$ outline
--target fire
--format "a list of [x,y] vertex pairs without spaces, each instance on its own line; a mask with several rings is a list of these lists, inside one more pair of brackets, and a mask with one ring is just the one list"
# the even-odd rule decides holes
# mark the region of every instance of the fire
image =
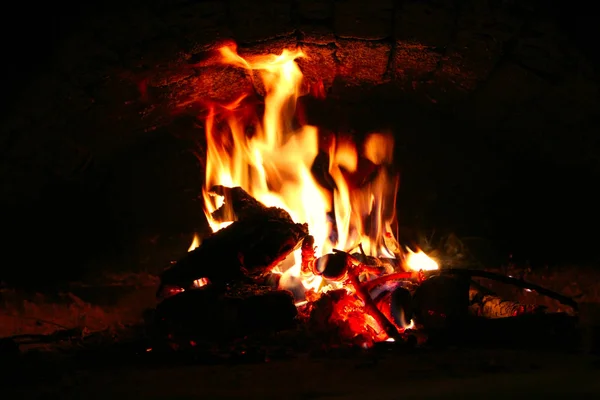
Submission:
[[[206,214],[213,231],[223,228],[223,224],[213,220],[210,214],[222,205],[222,199],[208,195],[208,189],[215,185],[240,186],[263,204],[285,209],[296,222],[308,223],[320,256],[334,249],[353,250],[360,244],[368,255],[394,258],[398,255],[384,243],[383,237],[392,237],[391,226],[394,219],[395,197],[398,181],[397,176],[390,176],[383,167],[371,181],[361,187],[350,181],[361,157],[381,168],[391,162],[394,142],[390,135],[375,133],[368,135],[361,150],[352,142],[339,140],[331,142],[329,172],[337,188],[332,192],[320,186],[312,175],[311,167],[319,151],[318,129],[313,126],[294,127],[296,102],[303,93],[303,76],[295,60],[307,56],[301,49],[285,50],[279,55],[265,55],[242,58],[237,54],[235,46],[230,45],[219,49],[218,62],[258,72],[266,92],[262,118],[249,93],[227,105],[211,105],[206,122],[207,148],[207,159],[204,197]],[[335,222],[331,222],[330,213],[335,214]]]
[[190,245],[189,249],[188,247],[188,252],[190,252],[199,247],[201,242],[200,243],[200,239],[197,233],[195,233],[191,244]]
[[[309,57],[300,49],[286,49],[279,55],[259,55],[242,58],[233,44],[219,49],[215,62],[244,69],[253,77],[258,76],[264,89],[264,110],[254,93],[247,93],[229,104],[210,104],[205,123],[207,147],[206,175],[203,194],[206,216],[214,233],[234,221],[234,215],[230,214],[227,222],[215,221],[210,214],[223,205],[223,198],[210,195],[209,191],[214,185],[239,186],[263,204],[282,208],[287,211],[295,222],[308,224],[311,235],[314,239],[314,256],[321,257],[339,249],[349,253],[359,249],[364,256],[400,260],[402,253],[392,231],[395,218],[396,194],[399,182],[398,175],[389,171],[393,159],[394,139],[390,134],[375,132],[368,134],[360,147],[353,141],[338,136],[329,143],[328,154],[329,158],[328,173],[335,188],[325,188],[318,183],[311,171],[315,159],[324,146],[320,141],[318,128],[313,126],[299,126],[296,111],[297,99],[306,93],[302,72],[295,60]],[[311,295],[343,288],[353,297],[337,305],[338,310],[345,309],[354,316],[353,323],[375,332],[372,336],[384,341],[388,336],[375,316],[359,311],[369,293],[351,290],[348,279],[357,284],[364,277],[358,275],[348,278],[328,279],[310,269],[302,268],[302,253],[300,249],[293,253],[293,260],[286,260],[287,266],[280,265],[272,272],[282,274],[278,285],[284,288],[301,287],[307,298],[298,299],[298,306],[311,302]],[[419,254],[410,253],[406,264],[410,269],[423,270],[432,269],[436,262],[424,263]],[[190,251],[200,243],[194,238]],[[364,164],[370,173],[364,174]],[[199,287],[207,282],[198,282]]]
[[405,261],[405,266],[409,269],[415,271],[428,271],[440,269],[438,263],[423,252],[419,249],[416,253],[407,248],[407,253]]

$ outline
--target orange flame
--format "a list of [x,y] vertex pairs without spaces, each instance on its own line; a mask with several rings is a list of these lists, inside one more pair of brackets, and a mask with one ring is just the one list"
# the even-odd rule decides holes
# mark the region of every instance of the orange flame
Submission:
[[[256,71],[265,90],[264,112],[249,93],[228,104],[210,104],[206,122],[207,156],[205,187],[203,192],[206,216],[213,231],[221,229],[233,220],[233,214],[226,223],[213,220],[211,214],[223,204],[223,199],[209,195],[209,189],[215,185],[239,186],[265,205],[279,207],[287,211],[295,222],[308,223],[310,233],[315,239],[317,257],[329,253],[335,248],[350,252],[360,246],[368,256],[399,258],[401,251],[392,232],[398,183],[398,177],[388,172],[393,156],[394,140],[390,134],[369,133],[360,149],[354,142],[341,139],[333,140],[329,148],[329,173],[335,184],[334,190],[324,188],[312,177],[311,168],[319,152],[319,136],[317,127],[306,125],[297,127],[298,121],[295,115],[297,98],[303,94],[303,75],[295,59],[308,57],[301,49],[285,50],[279,55],[262,55],[243,58],[237,53],[235,46],[227,45],[218,50],[217,62],[247,70],[252,77]],[[301,270],[301,253],[298,249],[287,267],[279,266],[275,272],[281,273],[280,286],[289,287],[300,282],[306,291],[322,292],[341,285]],[[360,163],[370,164],[372,174],[361,179]]]
[[199,237],[197,233],[195,233],[191,244],[190,245],[188,249],[188,252],[190,252],[194,250],[200,246],[201,242]]
[[407,268],[414,271],[428,271],[435,270],[439,269],[439,265],[435,260],[431,258],[421,250],[418,250],[416,253],[407,248],[407,253],[406,258],[404,263]]

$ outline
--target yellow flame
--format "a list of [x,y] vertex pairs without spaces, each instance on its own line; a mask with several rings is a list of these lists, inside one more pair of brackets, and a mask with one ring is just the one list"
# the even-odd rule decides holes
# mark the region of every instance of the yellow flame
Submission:
[[405,262],[405,266],[409,269],[415,271],[427,271],[436,270],[440,268],[437,262],[431,258],[421,250],[418,250],[416,253],[409,249],[407,251]]
[[[352,141],[334,141],[329,150],[330,159],[329,172],[337,187],[331,192],[319,185],[310,171],[319,151],[319,133],[315,126],[295,126],[295,110],[298,97],[302,95],[303,75],[295,60],[307,56],[301,49],[285,50],[279,55],[274,54],[241,58],[233,46],[225,46],[219,50],[218,62],[251,71],[257,71],[265,88],[264,113],[260,114],[255,104],[250,102],[250,93],[229,104],[210,106],[206,122],[207,158],[204,194],[205,212],[213,232],[221,229],[235,218],[231,213],[225,221],[215,221],[211,214],[223,204],[223,199],[208,194],[213,185],[239,186],[265,205],[279,207],[287,211],[295,222],[308,223],[310,234],[314,236],[318,255],[326,254],[334,248],[351,251],[361,244],[368,255],[392,257],[396,255],[385,244],[383,238],[392,234],[390,227],[395,217],[395,194],[398,182],[397,177],[389,175],[383,167],[377,167],[374,177],[365,184],[354,182],[352,176],[360,172],[358,166],[361,157],[377,166],[391,164],[394,141],[390,135],[375,133],[369,134],[360,152]],[[300,278],[306,290],[328,290],[321,276],[302,276],[300,250],[294,254],[294,264],[282,273],[280,284],[284,286],[291,281],[290,277]],[[333,211],[335,218],[334,225],[327,216]]]
[[199,247],[201,243],[200,240],[200,239],[197,233],[195,233],[191,244],[190,245],[188,249],[188,252],[190,252]]

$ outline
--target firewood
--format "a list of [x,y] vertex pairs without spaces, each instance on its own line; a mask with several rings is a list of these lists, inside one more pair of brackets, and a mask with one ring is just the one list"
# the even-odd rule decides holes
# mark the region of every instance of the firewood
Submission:
[[208,340],[212,341],[227,340],[243,337],[252,334],[275,332],[292,327],[297,313],[293,298],[289,292],[262,287],[255,285],[238,285],[224,292],[214,286],[209,285],[198,289],[189,290],[165,300],[157,306],[155,315],[157,339],[162,340],[169,338],[175,342]]
[[290,215],[283,209],[275,207],[267,207],[254,198],[240,187],[234,187],[232,188],[220,185],[214,185],[208,193],[224,197],[224,204],[212,213],[211,215],[214,220],[221,222],[240,220],[261,215],[284,220],[292,221]]
[[225,284],[265,274],[282,261],[294,250],[299,248],[302,240],[308,233],[308,225],[294,223],[286,211],[276,208],[269,208],[261,204],[240,188],[215,187],[216,192],[228,196],[237,215],[237,220],[230,225],[205,238],[199,247],[188,253],[174,265],[162,274],[158,295],[162,296],[166,287],[191,288],[194,281],[204,278],[213,284]]
[[391,290],[383,290],[374,300],[378,309],[383,313],[389,321],[393,323],[398,330],[403,331],[409,324],[412,317],[412,296],[409,290],[397,284],[396,287],[392,287]]
[[415,291],[413,295],[413,309],[415,322],[422,325],[428,329],[439,330],[450,329],[462,325],[468,317],[469,297],[469,280],[460,277],[445,275],[439,275],[431,277],[423,282]]
[[490,319],[497,318],[514,317],[526,314],[544,313],[546,307],[534,305],[527,305],[514,301],[506,300],[494,294],[488,293],[483,293],[476,288],[472,287],[469,292],[470,302],[471,303],[469,309],[472,314],[476,316]]
[[263,215],[259,215],[239,220],[204,239],[200,246],[187,254],[178,262],[162,274],[160,291],[167,285],[188,289],[196,279],[206,278],[210,283],[219,284],[242,280],[246,277],[260,275],[269,271],[288,256],[291,252],[300,246],[300,242],[307,233],[307,226],[302,224],[296,224],[288,220],[270,218]]
[[500,282],[538,293],[538,294],[555,300],[566,306],[570,307],[574,313],[578,313],[578,303],[573,299],[535,284],[519,279],[487,271],[470,269],[454,268],[447,268],[436,271],[426,271],[426,275],[435,275],[439,274],[459,277],[470,280],[473,284],[472,278],[482,278]]

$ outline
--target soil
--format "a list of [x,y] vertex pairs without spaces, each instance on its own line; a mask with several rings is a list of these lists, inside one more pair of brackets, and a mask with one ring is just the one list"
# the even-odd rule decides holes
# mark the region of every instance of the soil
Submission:
[[[256,364],[206,365],[157,364],[152,362],[124,364],[117,359],[102,365],[66,360],[32,368],[31,375],[4,394],[11,398],[55,398],[68,399],[87,398],[186,398],[191,396],[215,399],[247,398],[276,399],[280,398],[301,399],[351,399],[440,398],[503,398],[507,396],[556,395],[580,396],[600,393],[600,383],[597,378],[600,359],[582,355],[497,349],[463,349],[456,348],[405,354],[360,354],[348,357],[311,358],[307,357]],[[44,375],[51,378],[44,380],[39,378]]]

